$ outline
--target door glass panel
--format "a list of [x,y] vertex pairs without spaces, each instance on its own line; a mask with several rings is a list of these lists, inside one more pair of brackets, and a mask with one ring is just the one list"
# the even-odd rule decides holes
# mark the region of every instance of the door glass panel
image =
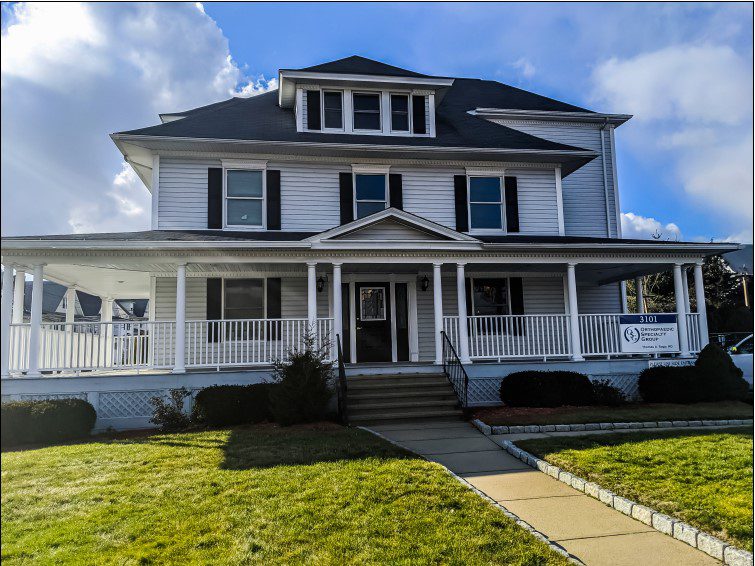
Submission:
[[381,321],[386,319],[385,288],[381,287],[362,287],[360,293],[360,317],[362,321]]

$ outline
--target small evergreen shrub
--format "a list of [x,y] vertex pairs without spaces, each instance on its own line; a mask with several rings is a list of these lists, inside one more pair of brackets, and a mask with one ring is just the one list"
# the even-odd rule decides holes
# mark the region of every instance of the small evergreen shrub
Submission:
[[581,373],[566,371],[523,371],[511,373],[503,378],[500,388],[500,397],[505,405],[520,407],[555,407],[565,405],[591,405],[593,400],[593,388],[587,376]]
[[54,400],[24,401],[3,403],[0,409],[0,442],[3,448],[18,445],[52,443],[89,436],[95,424],[97,414],[91,404],[79,399],[56,399]]
[[622,391],[605,379],[599,379],[592,382],[593,396],[593,404],[607,406],[618,406],[626,403],[627,401],[626,397]]
[[270,407],[270,392],[275,385],[270,383],[262,383],[249,385],[216,385],[202,389],[196,396],[194,408],[195,417],[200,421],[212,426],[226,426],[247,423],[255,423],[272,419]]
[[711,342],[701,351],[695,365],[701,381],[702,393],[708,401],[733,400],[743,400],[749,397],[749,386],[743,377],[743,371],[735,365],[730,355],[716,344]]
[[702,401],[704,397],[700,389],[701,383],[695,366],[657,366],[645,369],[640,374],[638,383],[640,395],[645,402],[652,403],[678,403],[687,404]]
[[184,400],[192,394],[184,387],[170,390],[168,400],[156,396],[151,398],[150,401],[154,408],[150,422],[156,424],[164,431],[171,431],[182,430],[188,427],[192,423],[189,415],[184,412]]
[[314,338],[308,334],[304,340],[304,348],[300,350],[291,350],[288,361],[275,363],[273,374],[276,387],[270,392],[271,410],[276,422],[285,426],[298,423],[314,422],[325,418],[329,402],[332,396],[331,382],[333,377],[332,363],[328,361],[328,346],[324,345],[319,349],[315,347]]

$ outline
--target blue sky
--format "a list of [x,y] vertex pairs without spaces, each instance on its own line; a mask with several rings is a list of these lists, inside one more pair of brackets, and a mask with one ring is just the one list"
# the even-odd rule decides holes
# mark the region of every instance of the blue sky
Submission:
[[[646,235],[657,229],[670,238],[752,240],[752,5],[747,3],[578,3],[251,4],[87,5],[56,14],[5,5],[3,11],[3,233],[145,228],[139,211],[147,210],[145,191],[123,165],[105,133],[155,123],[157,112],[183,109],[225,98],[233,92],[247,94],[273,87],[278,69],[304,66],[356,54],[426,73],[494,79],[598,111],[630,113],[636,117],[617,131],[619,183],[627,235]],[[51,193],[60,198],[61,185],[71,204],[63,215],[50,215],[42,225],[25,212],[27,206]],[[56,184],[13,165],[27,162],[26,147],[64,169]],[[60,149],[48,136],[69,137],[72,120],[78,124],[77,142]],[[29,122],[48,126],[45,139],[28,136]],[[21,141],[7,152],[7,141]],[[31,187],[26,193],[16,191],[19,185]],[[98,161],[77,159],[82,153]],[[69,58],[78,57],[80,64],[73,66]]]

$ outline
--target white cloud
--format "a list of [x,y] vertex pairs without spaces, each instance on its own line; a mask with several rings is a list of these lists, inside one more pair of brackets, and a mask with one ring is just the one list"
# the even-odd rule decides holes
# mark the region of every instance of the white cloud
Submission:
[[637,239],[651,239],[670,240],[674,241],[683,239],[680,228],[675,223],[668,223],[664,224],[654,218],[646,217],[630,212],[621,214],[621,221],[622,235],[624,238]]
[[80,3],[21,3],[3,7],[1,74],[2,80],[2,234],[22,234],[149,229],[149,193],[107,137],[110,133],[159,123],[157,113],[185,110],[236,95],[249,96],[275,87],[276,82],[257,75],[250,79],[231,57],[227,40],[215,22],[203,12],[202,4]]
[[683,196],[703,214],[719,216],[734,233],[751,233],[753,203],[752,66],[748,59],[725,45],[702,44],[698,45],[677,45],[623,59],[613,58],[597,66],[592,74],[594,103],[604,105],[607,110],[634,114],[634,119],[622,129],[629,148],[642,160],[670,165],[674,179],[683,191]]
[[521,57],[511,65],[516,69],[517,69],[523,78],[528,79],[532,78],[536,74],[536,69],[534,65],[525,57]]

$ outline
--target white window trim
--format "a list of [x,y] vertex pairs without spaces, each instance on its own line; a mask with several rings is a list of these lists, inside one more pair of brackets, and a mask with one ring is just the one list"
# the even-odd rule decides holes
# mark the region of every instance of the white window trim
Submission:
[[[388,94],[389,106],[389,110],[388,115],[389,119],[388,124],[391,133],[400,135],[411,136],[415,135],[413,131],[413,118],[412,103],[413,96],[411,93],[390,91]],[[407,99],[407,110],[408,130],[394,130],[392,123],[392,113],[393,115],[392,100],[392,96],[405,96]],[[417,136],[423,136],[426,134],[417,134]]]
[[[481,276],[477,279],[501,279],[506,281],[506,292],[507,304],[509,315],[492,315],[495,316],[507,316],[511,315],[512,311],[510,285],[511,276],[506,276],[502,277],[498,276]],[[468,316],[491,316],[489,315],[475,315],[474,281],[475,277],[473,276],[469,276],[470,284],[471,313],[468,313]]]
[[[359,220],[358,213],[358,203],[361,202],[365,203],[370,202],[384,202],[386,209],[390,207],[390,191],[387,168],[370,168],[353,167],[352,170],[353,202],[353,216],[354,220]],[[384,191],[385,199],[381,201],[376,199],[357,199],[357,175],[384,175]]]
[[[244,231],[265,231],[267,228],[266,207],[267,209],[267,192],[266,179],[267,161],[242,161],[222,160],[223,172],[223,228]],[[262,222],[261,225],[243,225],[229,224],[227,218],[227,204],[229,198],[227,194],[227,172],[236,170],[253,171],[260,171],[262,179],[262,197],[230,197],[231,199],[244,200],[261,200],[262,204],[261,218]]]
[[267,320],[267,303],[268,295],[267,282],[268,276],[258,277],[240,276],[238,277],[221,277],[222,282],[221,289],[222,287],[221,298],[221,320],[225,321],[228,320],[232,321],[235,320],[245,320],[243,319],[227,319],[225,315],[226,313],[226,280],[263,280],[263,318]]
[[[359,305],[360,313],[360,320],[363,322],[383,322],[387,320],[387,310],[390,305],[386,305],[387,292],[385,286],[362,286],[360,289]],[[364,317],[363,304],[361,296],[362,292],[366,290],[378,290],[378,289],[382,290],[383,294],[383,318],[371,318],[365,319]],[[392,340],[392,342],[396,342]]]
[[[384,127],[384,120],[383,95],[384,91],[354,90],[350,92],[351,98],[352,126],[352,131],[355,133],[364,133],[378,135],[382,134]],[[354,106],[354,95],[377,95],[379,103],[378,118],[379,116],[379,127],[376,129],[359,129],[354,126],[355,121],[354,119],[357,112]]]
[[[468,172],[466,177],[467,181],[467,207],[469,234],[507,234],[506,215],[506,206],[505,183],[504,174],[502,173]],[[499,178],[500,200],[499,202],[501,214],[501,229],[487,228],[474,228],[472,224],[472,219],[471,210],[473,202],[471,199],[471,178]],[[474,204],[483,204],[494,205],[494,202],[486,202],[474,201]]]
[[[312,130],[316,132],[319,131],[332,133],[333,132],[339,132],[341,133],[345,132],[345,102],[344,104],[345,96],[345,92],[341,89],[322,89],[320,94],[321,98],[320,110],[321,116],[321,130]],[[342,128],[329,128],[325,126],[325,93],[339,93],[341,96],[341,116]]]

